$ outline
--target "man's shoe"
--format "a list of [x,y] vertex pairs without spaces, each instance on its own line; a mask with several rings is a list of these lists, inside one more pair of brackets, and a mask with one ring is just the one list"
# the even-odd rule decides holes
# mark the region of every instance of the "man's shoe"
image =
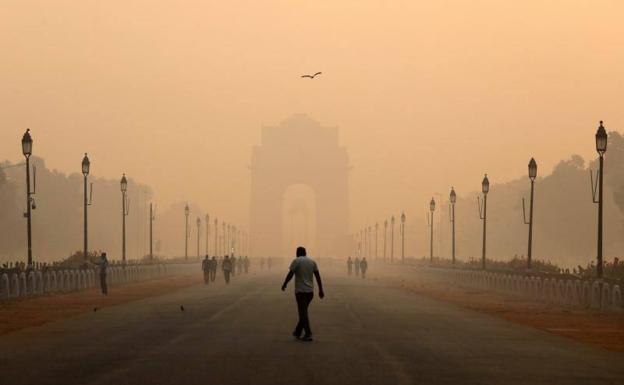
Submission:
[[298,334],[294,332],[292,334],[295,339],[300,340],[301,338],[302,337]]
[[313,340],[312,336],[308,335],[301,337],[301,341],[310,342],[314,341]]

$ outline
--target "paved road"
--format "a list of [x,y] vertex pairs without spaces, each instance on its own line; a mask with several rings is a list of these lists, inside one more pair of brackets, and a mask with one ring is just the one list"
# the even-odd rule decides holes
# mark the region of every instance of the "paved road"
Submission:
[[292,294],[279,291],[282,276],[264,275],[236,277],[232,285],[211,287],[196,286],[165,295],[114,307],[0,337],[0,383],[5,384],[112,384],[117,385],[132,384],[271,384],[358,384],[624,384],[624,355],[613,353],[410,293],[375,282],[326,276],[327,295],[324,300],[314,299],[311,312],[315,341],[311,343],[295,341],[290,335],[296,317]]

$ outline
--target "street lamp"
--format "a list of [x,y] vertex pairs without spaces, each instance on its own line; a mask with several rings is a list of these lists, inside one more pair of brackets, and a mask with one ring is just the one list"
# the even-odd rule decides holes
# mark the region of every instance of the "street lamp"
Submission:
[[227,224],[227,228],[225,244],[225,249],[227,253],[231,256],[233,256],[229,253],[231,253],[230,247],[231,233],[231,229],[232,225],[231,224]]
[[205,246],[206,256],[210,255],[209,254],[209,250],[210,230],[210,218],[209,214],[206,214],[205,216],[206,230],[206,248]]
[[[597,246],[597,278],[602,281],[603,275],[603,183],[604,175],[603,171],[604,165],[604,155],[607,149],[608,136],[601,120],[599,127],[595,135],[596,149],[599,155],[599,168],[597,181],[598,185],[594,187],[593,176],[592,177],[592,194],[593,202],[598,204],[598,223]],[[596,199],[596,191],[598,194],[598,199]]]
[[188,260],[188,243],[189,233],[188,226],[188,222],[190,211],[190,209],[187,202],[184,209],[185,215],[185,260]]
[[405,223],[406,217],[404,213],[402,213],[401,216],[401,259],[402,263],[404,263],[404,259],[405,233]]
[[[87,180],[90,170],[90,161],[86,152],[81,163],[82,172],[84,179],[84,192],[83,209],[84,215],[83,248],[83,257],[86,261],[88,250],[88,227],[87,208],[91,203],[91,199],[87,200]],[[92,187],[91,192],[92,194]]]
[[391,249],[390,254],[391,264],[393,261],[394,241],[394,227],[395,219],[393,215],[391,218]]
[[150,260],[153,261],[153,222],[156,218],[155,212],[155,208],[151,202],[150,203],[150,212],[149,217],[150,221],[149,230],[150,253]]
[[430,262],[433,263],[433,236],[434,224],[433,226],[434,221],[435,201],[433,197],[430,202],[429,208],[430,210],[430,214],[428,217],[428,222],[430,229]]
[[35,188],[31,192],[30,181],[30,166],[29,159],[32,154],[32,149],[33,141],[28,128],[23,136],[21,141],[23,154],[26,160],[26,190],[27,204],[26,211],[24,214],[27,220],[27,258],[28,270],[32,269],[33,262],[32,257],[32,231],[31,222],[32,216],[31,209],[35,209],[36,206],[34,200],[35,199],[30,196],[35,194],[36,184],[36,174],[34,175],[33,184]]
[[531,159],[528,165],[528,175],[531,183],[529,217],[529,222],[526,221],[525,206],[525,202],[524,197],[522,201],[523,205],[523,217],[524,223],[529,225],[528,239],[527,262],[527,270],[530,271],[531,270],[532,256],[532,241],[533,219],[534,195],[534,182],[536,178],[537,174],[537,164],[534,158]]
[[378,232],[379,224],[377,221],[375,224],[375,260],[379,259],[378,258]]
[[449,197],[450,207],[451,205],[450,216],[450,220],[452,227],[452,264],[454,267],[455,263],[455,206],[457,197],[454,189],[452,186],[451,191]]
[[199,260],[200,256],[200,234],[201,224],[201,220],[199,217],[196,219],[197,229],[197,257]]
[[384,220],[384,229],[383,248],[383,256],[384,262],[386,259],[387,241],[387,235],[388,219]]
[[217,257],[219,255],[218,244],[218,220],[216,217],[214,220],[214,238],[215,236],[214,243],[214,252]]
[[479,216],[483,223],[483,228],[482,251],[482,269],[486,269],[486,235],[487,213],[487,195],[489,191],[489,181],[486,173],[482,182],[483,203],[480,202],[478,196],[477,198],[479,210]]
[[227,248],[226,229],[226,223],[222,221],[222,226],[221,245],[223,254],[224,254],[228,253]]
[[127,199],[127,188],[128,182],[124,173],[120,182],[120,189],[122,193],[122,263],[125,268],[126,261],[126,217],[129,212],[129,207]]
[[373,245],[373,242],[371,242],[371,237],[373,230],[369,225],[366,234],[366,241],[368,242],[368,246],[366,247],[366,251],[367,251],[366,255],[370,260],[370,258],[372,254],[371,250]]

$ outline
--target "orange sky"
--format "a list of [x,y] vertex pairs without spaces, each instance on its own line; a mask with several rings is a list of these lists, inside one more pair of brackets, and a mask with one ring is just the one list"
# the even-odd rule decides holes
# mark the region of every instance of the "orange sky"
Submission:
[[[52,1],[3,0],[0,6],[0,159],[20,160],[20,138],[26,126],[32,128],[36,154],[45,158],[49,166],[67,172],[78,171],[83,152],[90,152],[93,174],[118,179],[122,172],[152,186],[161,205],[188,199],[237,223],[248,223],[249,164],[251,147],[259,142],[260,126],[277,124],[292,113],[306,112],[324,125],[340,127],[342,144],[347,145],[353,167],[351,183],[352,226],[357,226],[403,208],[422,213],[434,191],[446,193],[453,184],[459,193],[479,188],[484,171],[494,183],[525,175],[528,158],[535,156],[543,174],[572,152],[594,157],[593,136],[599,119],[603,119],[608,129],[622,131],[624,90],[624,3],[620,1],[311,1]],[[323,71],[323,75],[313,81],[298,78],[301,73]]]

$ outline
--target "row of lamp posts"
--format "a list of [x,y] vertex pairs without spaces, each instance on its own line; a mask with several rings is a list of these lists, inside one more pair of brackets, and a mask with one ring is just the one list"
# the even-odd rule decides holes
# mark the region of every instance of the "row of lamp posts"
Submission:
[[[599,167],[595,185],[592,177],[592,199],[598,206],[597,253],[597,275],[600,280],[603,276],[603,209],[604,155],[607,149],[608,136],[601,120],[595,136],[596,150],[599,156]],[[33,146],[33,140],[28,128],[21,139],[22,151],[26,161],[26,211],[23,216],[27,219],[27,258],[28,268],[32,269],[32,210],[37,207],[33,196],[36,192],[36,169],[33,168],[33,186],[31,190],[30,162]],[[523,198],[523,213],[524,223],[529,225],[528,234],[527,269],[531,270],[534,196],[534,184],[537,174],[537,163],[532,157],[527,168],[531,184],[529,210],[529,218],[527,222]],[[84,217],[83,256],[87,259],[88,251],[88,207],[92,202],[92,185],[88,200],[87,186],[90,169],[90,161],[86,153],[81,163],[84,180],[84,192],[83,213]],[[486,174],[482,182],[482,198],[477,198],[479,217],[483,221],[482,242],[482,268],[486,269],[487,211],[487,196],[489,192],[489,180]],[[223,222],[223,252],[234,252],[235,239],[240,239],[244,248],[247,237],[245,233],[230,225]],[[129,204],[127,194],[127,180],[124,173],[120,182],[122,197],[122,262],[126,263],[126,217],[129,212]],[[457,195],[452,187],[449,197],[450,207],[450,220],[452,227],[452,263],[455,264],[455,206]],[[357,252],[361,252],[362,241],[370,256],[370,243],[371,227],[369,226],[360,232]],[[430,200],[430,213],[427,218],[430,229],[430,260],[433,261],[433,216],[435,209],[435,199]],[[406,216],[402,212],[400,225],[401,245],[401,261],[404,262],[405,254],[405,224]],[[185,258],[188,259],[189,219],[190,209],[187,203],[185,207]],[[153,258],[153,221],[156,215],[150,202],[150,258]],[[390,219],[391,230],[390,239],[390,262],[394,261],[394,229],[395,219],[393,215]],[[388,220],[384,220],[383,258],[386,260]],[[209,215],[206,215],[206,255],[209,248],[210,226]],[[218,221],[215,217],[214,223],[215,235],[214,242],[215,254],[218,254]],[[200,253],[200,235],[201,219],[197,218],[197,252],[198,258]],[[378,223],[375,223],[375,258],[377,257]]]
[[[214,255],[219,255],[224,254],[233,255],[237,251],[240,253],[248,253],[248,234],[235,226],[222,221],[222,235],[219,237],[219,222],[216,217],[214,220]],[[188,242],[191,236],[189,225],[190,208],[187,203],[184,208],[185,218],[185,259],[189,258],[189,246]],[[209,249],[211,234],[210,223],[210,215],[206,213],[205,218],[205,255],[209,255]],[[196,252],[197,258],[200,258],[201,230],[202,221],[200,217],[196,217],[197,235],[197,248]]]
[[[374,232],[373,231],[373,227],[368,226],[359,231],[355,237],[355,254],[359,256],[373,257],[377,260],[378,256],[379,222],[376,222],[374,226]],[[388,225],[390,222],[390,234],[389,257],[390,261],[394,262],[394,236],[395,218],[393,214],[389,219],[384,220],[383,225],[383,232],[382,257],[385,261],[387,257],[388,247],[387,237],[388,235]],[[404,262],[405,256],[405,228],[406,216],[403,212],[400,217],[399,232],[401,239],[401,261]],[[374,234],[374,253],[372,253],[373,243],[370,238]]]
[[[599,167],[595,182],[591,173],[592,201],[598,205],[597,244],[597,279],[603,279],[603,195],[604,173],[604,156],[607,149],[608,135],[601,120],[599,127],[595,135],[596,150],[599,156]],[[528,175],[530,182],[529,215],[528,222],[526,218],[525,202],[523,197],[523,220],[528,226],[527,270],[531,271],[532,263],[533,223],[534,201],[534,188],[537,175],[537,162],[532,157],[528,164]],[[490,186],[487,173],[482,180],[481,188],[482,196],[477,198],[479,217],[482,222],[482,246],[481,265],[482,269],[486,269],[487,231],[487,198]],[[455,206],[457,199],[456,191],[452,187],[449,196],[449,220],[451,224],[451,250],[452,264],[455,265],[456,259],[455,234]],[[433,217],[436,206],[435,200],[431,198],[427,220],[430,233],[430,261],[433,262]],[[405,214],[402,214],[400,231],[401,235],[401,245],[402,263],[404,259]],[[390,262],[394,260],[394,216],[390,218],[391,230]],[[386,239],[388,220],[384,220],[384,229],[383,258],[386,259]]]

